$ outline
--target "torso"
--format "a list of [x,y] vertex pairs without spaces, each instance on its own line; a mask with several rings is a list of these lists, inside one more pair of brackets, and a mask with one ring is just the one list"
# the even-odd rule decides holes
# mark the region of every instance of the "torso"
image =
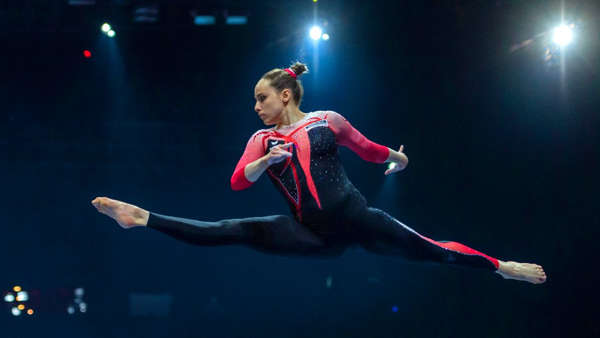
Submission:
[[291,158],[271,166],[266,171],[274,184],[286,199],[292,211],[298,220],[304,223],[319,220],[325,215],[330,213],[354,195],[362,197],[349,180],[345,172],[339,157],[335,133],[330,129],[326,111],[318,111],[306,114],[303,119],[285,127],[277,129],[273,128],[260,131],[257,136],[261,138],[265,154],[269,152],[271,147],[281,144],[292,142],[294,146]]

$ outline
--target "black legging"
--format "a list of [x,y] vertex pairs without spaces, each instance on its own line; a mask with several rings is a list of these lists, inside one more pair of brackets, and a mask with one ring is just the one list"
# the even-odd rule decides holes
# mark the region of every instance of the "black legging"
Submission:
[[208,246],[225,245],[245,245],[266,253],[293,256],[331,257],[341,255],[347,247],[358,244],[367,250],[378,254],[389,255],[396,255],[412,260],[437,263],[446,263],[477,268],[482,268],[495,271],[499,265],[496,259],[455,242],[436,242],[421,235],[381,210],[366,207],[346,213],[332,213],[325,222],[302,224],[289,216],[279,215],[223,220],[216,222],[208,222],[168,216],[151,213],[148,222],[148,227],[158,230],[175,238],[192,244]]

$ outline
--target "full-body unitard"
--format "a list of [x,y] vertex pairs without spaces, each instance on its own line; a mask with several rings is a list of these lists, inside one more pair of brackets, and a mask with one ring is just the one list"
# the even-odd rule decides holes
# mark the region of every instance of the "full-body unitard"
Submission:
[[260,158],[269,152],[271,147],[281,144],[292,143],[288,150],[293,156],[268,168],[267,174],[289,204],[293,217],[279,215],[207,222],[180,218],[151,213],[148,222],[148,226],[181,240],[200,245],[222,245],[233,244],[246,245],[261,251],[276,254],[326,257],[340,255],[348,246],[359,245],[370,251],[381,254],[401,256],[408,259],[428,262],[445,263],[495,270],[499,267],[498,260],[459,243],[447,241],[435,241],[420,234],[379,209],[368,207],[364,198],[348,179],[338,155],[338,145],[347,146],[364,160],[377,163],[384,163],[389,155],[389,149],[370,141],[359,132],[341,115],[332,111],[316,111],[308,114],[301,120],[291,125],[278,129],[271,128],[257,131],[249,140],[245,150],[231,177],[231,187],[235,190],[245,189],[253,184],[247,180],[244,172],[246,165]]

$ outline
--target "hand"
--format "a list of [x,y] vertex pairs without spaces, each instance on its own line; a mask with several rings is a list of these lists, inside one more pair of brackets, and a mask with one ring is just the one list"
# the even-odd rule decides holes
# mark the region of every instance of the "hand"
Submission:
[[405,169],[408,163],[408,159],[407,157],[403,152],[404,147],[402,144],[399,149],[393,157],[395,161],[392,161],[392,167],[386,170],[384,174],[387,175],[392,174],[401,170]]
[[287,148],[293,145],[293,142],[288,142],[290,143],[282,144],[278,145],[271,148],[269,153],[266,156],[266,160],[268,164],[269,165],[270,165],[281,162],[288,158],[292,157],[292,153],[288,151],[284,150],[284,148]]

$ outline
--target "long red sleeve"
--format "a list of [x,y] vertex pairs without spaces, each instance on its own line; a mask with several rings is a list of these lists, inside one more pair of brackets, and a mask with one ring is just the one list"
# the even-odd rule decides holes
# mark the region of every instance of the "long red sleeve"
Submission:
[[332,111],[327,111],[327,119],[330,128],[336,136],[337,143],[347,147],[357,154],[364,160],[377,163],[382,163],[386,161],[389,156],[389,148],[378,144],[369,140],[357,130],[341,115]]
[[265,132],[261,130],[251,136],[247,144],[244,152],[237,164],[230,180],[232,190],[242,190],[250,187],[253,183],[246,178],[245,173],[245,169],[246,165],[264,156],[265,152],[261,137]]

